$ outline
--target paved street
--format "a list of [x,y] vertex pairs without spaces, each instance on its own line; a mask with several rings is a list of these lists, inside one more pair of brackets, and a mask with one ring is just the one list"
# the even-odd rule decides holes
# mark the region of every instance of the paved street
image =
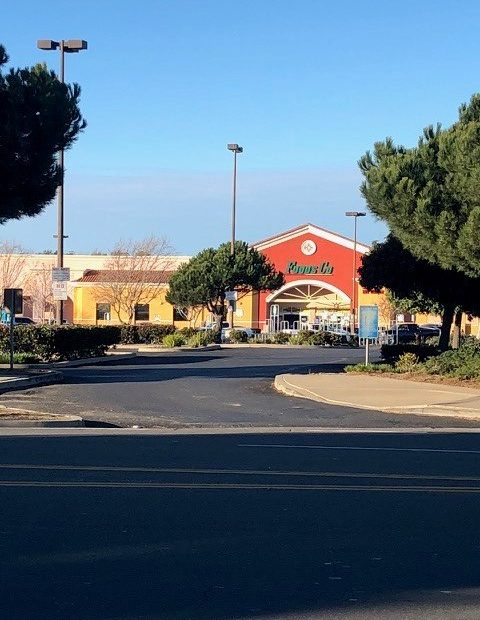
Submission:
[[11,620],[82,619],[180,620],[197,619],[354,619],[397,618],[471,620],[480,618],[480,541],[478,522],[480,515],[480,447],[478,434],[270,434],[182,436],[131,435],[103,436],[94,430],[63,436],[0,436],[0,529],[1,617]]
[[11,393],[0,396],[0,405],[56,413],[78,414],[93,423],[113,424],[121,427],[137,425],[144,427],[280,426],[303,427],[406,427],[429,426],[445,427],[478,426],[475,422],[442,418],[380,413],[331,405],[280,395],[271,387],[275,375],[283,373],[333,372],[348,363],[363,361],[364,352],[360,350],[309,347],[287,348],[232,348],[208,352],[177,352],[141,355],[137,358],[94,366],[66,369],[64,384]]

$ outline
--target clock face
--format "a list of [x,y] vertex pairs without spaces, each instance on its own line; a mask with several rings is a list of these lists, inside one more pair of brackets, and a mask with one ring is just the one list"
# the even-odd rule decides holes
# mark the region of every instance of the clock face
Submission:
[[308,239],[303,242],[301,246],[301,250],[304,255],[309,256],[313,255],[316,251],[317,247],[314,241],[309,239]]

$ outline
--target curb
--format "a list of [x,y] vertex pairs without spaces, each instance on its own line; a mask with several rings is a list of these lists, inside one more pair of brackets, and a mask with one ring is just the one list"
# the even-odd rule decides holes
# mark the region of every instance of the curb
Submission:
[[[84,427],[84,422],[81,417],[72,415],[59,415],[57,420],[52,414],[44,414],[48,419],[43,420],[39,419],[34,420],[16,419],[10,419],[2,420],[0,414],[0,428],[9,428],[13,429],[18,428],[75,428]],[[43,414],[36,414],[40,416]]]
[[339,401],[327,398],[316,393],[306,388],[300,387],[289,382],[286,377],[290,375],[275,375],[274,384],[275,389],[282,394],[294,397],[304,398],[318,402],[330,404],[337,406],[342,406],[387,413],[393,413],[413,415],[460,418],[475,421],[480,421],[480,413],[454,406],[447,407],[444,405],[419,405],[388,407],[389,406],[375,407],[344,401]]
[[[217,344],[213,344],[211,345],[207,345],[203,347],[189,347],[185,346],[179,347],[163,347],[155,345],[125,345],[132,347],[131,351],[134,351],[134,353],[164,353],[192,351],[196,352],[207,351],[213,351],[221,349],[221,345]],[[119,352],[123,353],[123,351],[119,348]]]
[[[111,353],[104,356],[77,359],[75,360],[69,360],[58,362],[50,362],[31,364],[15,364],[14,369],[20,370],[24,369],[29,370],[45,370],[53,368],[64,368],[95,364],[104,362],[108,362],[125,357],[136,357],[136,351],[127,352]],[[9,364],[0,364],[0,369],[9,369]]]
[[27,389],[31,387],[34,387],[53,384],[62,382],[64,378],[62,373],[58,371],[48,370],[43,371],[38,371],[38,374],[32,374],[31,376],[14,378],[8,380],[0,383],[0,394],[11,391]]

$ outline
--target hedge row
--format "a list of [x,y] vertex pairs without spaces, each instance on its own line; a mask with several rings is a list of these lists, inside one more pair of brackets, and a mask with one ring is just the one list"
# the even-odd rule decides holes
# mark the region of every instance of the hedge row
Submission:
[[[119,332],[117,328],[107,326],[101,327],[31,325],[20,325],[15,327],[14,334],[14,349],[16,353],[29,354],[41,361],[45,362],[67,360],[105,355],[107,348],[118,342]],[[4,326],[0,326],[0,352],[5,353],[9,351],[9,329]]]
[[389,363],[396,363],[402,355],[406,353],[412,353],[417,356],[419,361],[424,361],[429,358],[439,355],[440,351],[438,346],[425,344],[406,343],[402,344],[384,344],[381,348],[381,355],[383,359]]

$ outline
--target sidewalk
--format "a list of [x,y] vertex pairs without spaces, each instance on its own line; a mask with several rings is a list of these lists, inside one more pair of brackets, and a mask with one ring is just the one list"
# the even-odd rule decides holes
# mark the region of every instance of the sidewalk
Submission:
[[275,376],[275,388],[282,393],[292,396],[307,398],[315,401],[350,407],[409,414],[459,417],[474,420],[480,420],[480,389],[430,383],[424,383],[406,380],[348,373],[302,375],[286,374]]

